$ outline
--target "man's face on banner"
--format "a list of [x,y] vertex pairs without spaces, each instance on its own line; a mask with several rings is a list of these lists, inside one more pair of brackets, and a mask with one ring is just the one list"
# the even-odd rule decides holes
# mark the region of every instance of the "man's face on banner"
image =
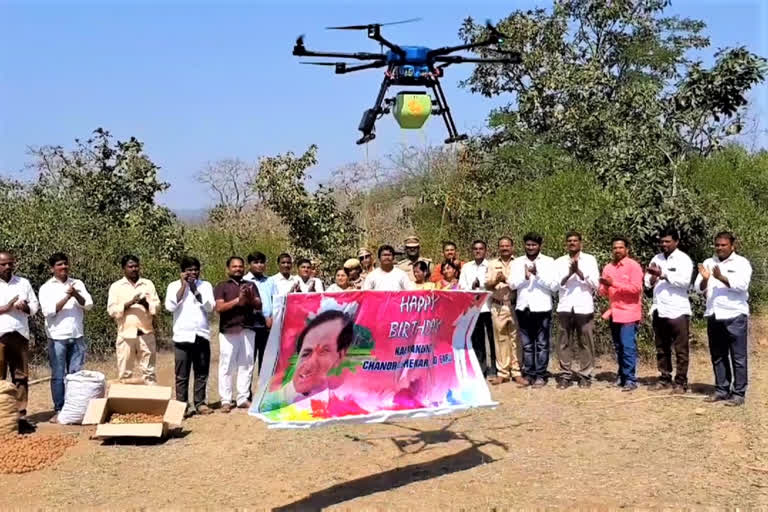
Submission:
[[305,394],[326,388],[326,376],[329,370],[339,363],[346,354],[346,349],[339,351],[337,347],[337,340],[344,326],[344,319],[336,318],[317,325],[305,334],[293,379],[294,388],[299,393]]

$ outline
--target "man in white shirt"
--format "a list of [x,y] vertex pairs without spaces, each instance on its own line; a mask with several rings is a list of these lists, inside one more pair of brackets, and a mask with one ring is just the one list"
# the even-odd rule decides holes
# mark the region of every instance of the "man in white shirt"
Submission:
[[[557,314],[560,327],[557,346],[558,357],[563,374],[558,384],[559,389],[568,388],[574,381],[581,387],[586,388],[591,386],[592,374],[594,367],[594,343],[593,339],[594,317],[594,293],[599,287],[600,272],[595,256],[582,252],[582,234],[571,230],[566,235],[566,246],[568,253],[554,261],[559,299],[557,309]],[[575,370],[572,365],[578,360],[579,369]]]
[[748,292],[752,274],[752,267],[748,260],[735,253],[734,246],[735,237],[729,232],[720,232],[715,237],[715,256],[706,260],[698,266],[699,273],[694,284],[695,290],[706,295],[706,311],[708,340],[715,379],[715,393],[705,400],[709,402],[726,401],[726,405],[733,406],[743,405],[748,381],[748,352],[747,347],[749,311]]
[[523,354],[523,373],[528,385],[538,388],[545,386],[548,379],[547,369],[549,360],[550,335],[552,304],[552,293],[558,290],[559,284],[555,274],[553,258],[541,254],[542,237],[535,233],[527,233],[524,238],[526,256],[513,260],[508,281],[510,289],[517,291],[516,305],[515,309]]
[[395,251],[393,247],[389,245],[382,245],[378,250],[378,257],[380,266],[368,274],[363,284],[363,290],[390,291],[415,290],[415,287],[408,274],[399,268],[394,266],[394,259]]
[[66,375],[78,372],[83,369],[86,352],[86,345],[84,337],[84,312],[92,309],[93,301],[83,282],[69,276],[69,261],[67,255],[57,252],[50,256],[49,263],[53,276],[40,287],[39,294],[40,307],[45,320],[45,327],[48,339],[48,353],[51,372],[51,391],[55,413],[49,422],[56,423],[58,414],[64,406],[65,392],[64,379]]
[[[493,333],[493,324],[491,316],[491,294],[489,293],[486,300],[481,307],[471,339],[475,353],[485,378],[496,375],[495,364],[496,358]],[[487,243],[482,240],[475,240],[472,244],[473,261],[465,263],[462,267],[459,279],[459,286],[461,290],[472,291],[485,291],[485,280],[489,265],[487,258]],[[486,335],[489,341],[491,366],[489,367],[486,359]]]
[[275,318],[284,307],[286,295],[292,291],[298,280],[298,276],[291,274],[293,263],[291,255],[287,253],[281,253],[277,259],[279,272],[269,277],[268,281],[272,294],[272,318]]
[[174,348],[176,401],[188,402],[188,386],[191,369],[194,369],[194,388],[193,405],[188,405],[185,415],[190,416],[196,413],[209,415],[212,411],[205,402],[210,363],[210,331],[209,316],[213,311],[215,304],[212,285],[208,282],[200,279],[200,263],[197,258],[186,256],[180,262],[180,279],[169,283],[166,293],[165,309],[173,314],[173,334]]
[[[688,295],[694,271],[693,263],[689,256],[678,249],[679,235],[675,229],[667,229],[661,232],[659,242],[662,253],[656,254],[646,269],[644,279],[645,287],[653,290],[653,303],[650,311],[655,337],[658,370],[660,374],[659,381],[654,385],[654,389],[665,389],[673,386],[672,393],[684,394],[688,388],[687,376],[689,360],[689,325],[691,313],[691,307]],[[672,372],[672,353],[673,349],[675,354],[676,370],[673,385]]]
[[298,270],[298,277],[291,291],[293,293],[303,293],[324,292],[324,287],[322,281],[318,278],[312,276],[312,264],[310,260],[306,258],[302,258],[297,262]]
[[30,336],[28,320],[29,316],[37,314],[39,307],[39,303],[29,281],[22,277],[14,275],[16,264],[16,257],[8,251],[0,251],[0,375],[4,380],[8,369],[10,369],[12,382],[16,386],[20,425],[24,427],[30,426],[25,418],[28,399],[28,386],[29,340]]

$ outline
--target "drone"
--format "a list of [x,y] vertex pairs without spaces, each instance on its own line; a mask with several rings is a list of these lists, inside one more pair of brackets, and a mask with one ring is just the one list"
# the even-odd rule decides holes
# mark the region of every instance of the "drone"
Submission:
[[[458,133],[440,82],[447,66],[460,63],[483,63],[516,64],[521,63],[521,56],[518,52],[504,51],[497,47],[507,38],[487,20],[486,25],[489,35],[485,40],[469,44],[442,47],[433,49],[421,46],[402,46],[392,43],[381,35],[381,26],[418,21],[422,18],[387,23],[326,27],[331,30],[367,30],[368,38],[380,43],[381,53],[358,52],[348,53],[309,51],[304,44],[304,35],[297,37],[292,55],[304,57],[321,57],[370,61],[364,64],[352,65],[346,62],[300,62],[304,64],[334,67],[336,75],[374,68],[386,68],[378,94],[372,108],[365,110],[358,128],[363,134],[357,141],[358,145],[367,143],[375,138],[374,128],[377,120],[391,112],[402,129],[416,129],[421,127],[430,115],[440,115],[444,120],[448,134],[446,145],[468,139],[467,135]],[[477,58],[451,54],[458,51],[494,46],[494,51],[504,56],[496,58]],[[434,99],[424,90],[399,92],[395,98],[385,98],[390,86],[419,86],[431,89]],[[384,45],[389,49],[383,53]]]

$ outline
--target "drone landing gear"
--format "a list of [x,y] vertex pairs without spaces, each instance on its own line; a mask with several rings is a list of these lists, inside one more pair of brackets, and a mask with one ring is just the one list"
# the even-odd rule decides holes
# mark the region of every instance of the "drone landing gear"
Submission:
[[383,80],[376,100],[372,108],[368,109],[364,112],[360,122],[359,129],[363,135],[357,142],[358,145],[366,143],[375,138],[374,129],[375,123],[379,116],[383,114],[382,103],[387,90],[392,83],[392,80],[387,73]]
[[[382,104],[391,104],[395,100],[385,100],[386,92],[391,85],[402,85],[393,80],[388,73],[383,80],[377,97],[373,107],[368,109],[364,112],[359,125],[358,130],[362,132],[362,137],[355,142],[359,145],[364,144],[376,138],[374,131],[376,120],[391,110],[387,107],[383,107]],[[469,139],[467,135],[458,133],[443,91],[438,79],[435,77],[425,83],[420,84],[431,88],[435,97],[433,103],[436,103],[437,107],[432,113],[441,115],[445,123],[449,136],[444,142],[449,144]]]
[[436,77],[430,85],[435,95],[435,99],[437,103],[439,113],[441,114],[446,125],[449,136],[444,142],[447,144],[453,143],[468,139],[467,134],[458,134],[456,127],[449,108],[443,91],[438,79]]

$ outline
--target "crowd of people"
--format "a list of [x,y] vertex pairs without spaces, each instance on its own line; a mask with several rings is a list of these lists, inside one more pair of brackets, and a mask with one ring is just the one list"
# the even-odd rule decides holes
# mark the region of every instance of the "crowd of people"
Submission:
[[[733,234],[724,231],[714,236],[714,255],[695,267],[689,256],[678,248],[679,234],[672,229],[660,232],[660,252],[645,266],[630,256],[630,241],[617,235],[611,242],[612,260],[600,270],[596,257],[582,250],[582,235],[572,231],[564,236],[567,253],[555,259],[542,253],[543,237],[533,232],[523,236],[524,255],[516,256],[512,237],[498,238],[496,258],[489,259],[486,241],[476,239],[471,245],[472,260],[460,260],[455,242],[445,241],[440,265],[421,255],[419,237],[411,236],[404,241],[404,258],[395,264],[396,250],[390,245],[380,245],[375,256],[364,247],[337,270],[329,287],[318,274],[318,263],[302,258],[295,263],[288,252],[277,256],[278,273],[266,276],[267,257],[257,250],[244,259],[235,255],[226,260],[227,279],[214,286],[202,278],[200,260],[187,256],[180,261],[180,278],[169,283],[162,302],[152,281],[141,276],[140,258],[131,254],[121,259],[123,277],[109,286],[107,310],[117,325],[116,356],[119,382],[156,385],[156,346],[154,318],[164,309],[173,315],[176,399],[188,402],[190,375],[194,371],[193,396],[185,414],[211,414],[206,398],[211,352],[211,313],[218,313],[219,352],[218,387],[223,412],[250,407],[253,373],[261,368],[272,321],[288,293],[424,290],[487,291],[471,340],[484,375],[493,386],[512,381],[522,387],[540,388],[548,384],[553,312],[559,324],[556,348],[560,369],[557,388],[588,387],[592,384],[595,356],[593,337],[596,293],[608,298],[609,306],[600,316],[609,323],[617,358],[617,387],[626,392],[637,390],[637,328],[642,319],[643,289],[652,291],[653,301],[649,312],[654,330],[659,378],[653,388],[686,394],[688,387],[690,293],[705,294],[708,338],[716,390],[706,401],[743,405],[747,387],[748,292],[752,271],[749,261],[735,252]],[[17,389],[20,421],[26,423],[29,355],[29,317],[41,312],[45,321],[51,377],[51,395],[56,414],[64,407],[64,377],[83,368],[87,347],[84,332],[84,315],[95,305],[83,281],[71,277],[68,255],[56,252],[48,259],[52,277],[39,288],[39,301],[29,281],[15,274],[16,260],[11,251],[0,251],[0,373],[5,380],[8,370]]]

